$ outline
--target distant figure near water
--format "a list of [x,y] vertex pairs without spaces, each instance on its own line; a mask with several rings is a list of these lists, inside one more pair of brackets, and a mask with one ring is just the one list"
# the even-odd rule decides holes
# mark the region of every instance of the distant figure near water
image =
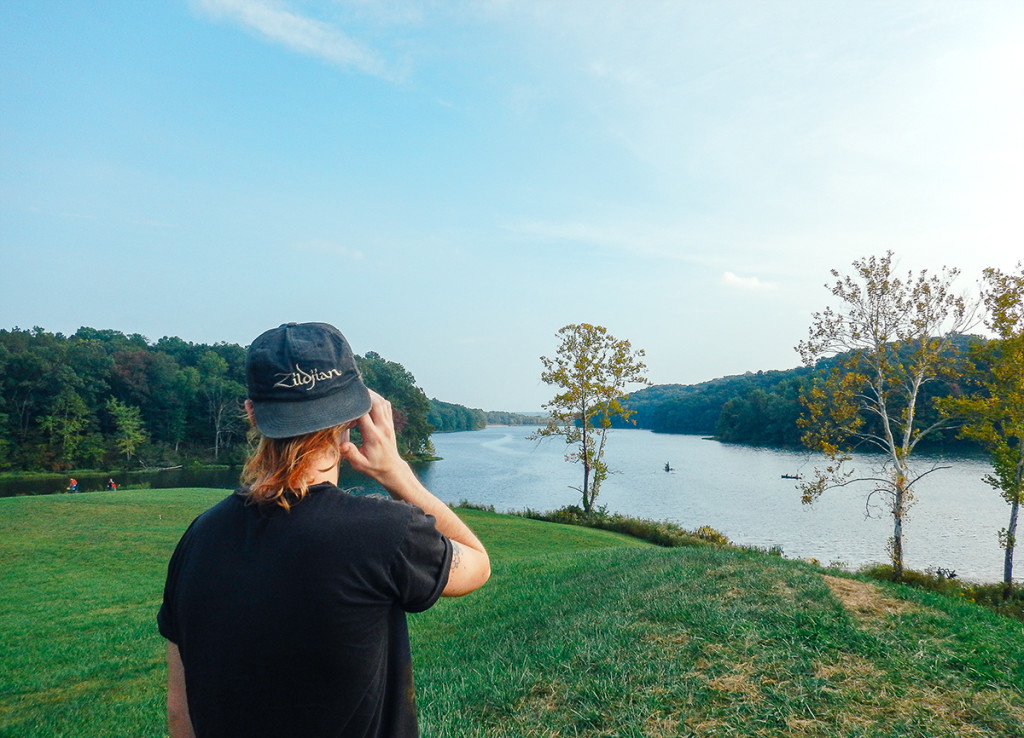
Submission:
[[671,467],[669,462],[666,462],[665,464],[664,471],[669,472],[673,471],[672,467]]
[[68,489],[70,493],[77,493],[79,490],[77,479],[71,478],[69,482],[69,486]]
[[109,478],[106,484],[106,490],[111,491],[117,491],[117,485],[113,479]]

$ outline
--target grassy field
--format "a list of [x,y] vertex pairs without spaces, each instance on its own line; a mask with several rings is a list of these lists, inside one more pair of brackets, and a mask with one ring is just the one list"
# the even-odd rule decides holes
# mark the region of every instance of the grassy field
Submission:
[[[866,583],[805,564],[754,553],[709,547],[664,550],[609,533],[475,511],[464,512],[492,553],[494,575],[484,590],[410,618],[424,738],[489,736],[1024,736],[1024,625],[965,602],[902,587]],[[188,521],[225,493],[207,490],[135,490],[0,500],[0,736],[163,736],[164,645],[154,626],[168,556]]]

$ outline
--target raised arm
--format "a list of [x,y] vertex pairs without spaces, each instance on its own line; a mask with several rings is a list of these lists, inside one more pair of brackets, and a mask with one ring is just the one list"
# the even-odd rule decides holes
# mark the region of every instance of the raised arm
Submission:
[[398,453],[391,403],[371,390],[371,411],[357,421],[362,441],[361,447],[347,441],[341,445],[341,454],[355,470],[372,478],[383,486],[392,497],[415,505],[435,518],[438,530],[453,542],[453,555],[448,582],[443,592],[444,596],[462,596],[482,586],[490,576],[489,557],[483,545],[466,524],[444,503],[426,489],[420,482],[408,464]]

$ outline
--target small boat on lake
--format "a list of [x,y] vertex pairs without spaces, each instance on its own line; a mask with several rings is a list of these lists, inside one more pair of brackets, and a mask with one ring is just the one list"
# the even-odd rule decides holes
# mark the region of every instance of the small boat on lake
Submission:
[[798,480],[802,478],[801,475],[797,474],[783,474],[782,473],[781,478],[786,479],[794,479]]

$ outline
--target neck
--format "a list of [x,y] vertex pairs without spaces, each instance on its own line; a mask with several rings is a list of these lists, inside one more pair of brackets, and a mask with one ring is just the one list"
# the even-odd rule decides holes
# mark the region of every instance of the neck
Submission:
[[308,485],[312,486],[323,483],[328,482],[336,486],[339,478],[339,470],[341,459],[339,454],[330,455],[326,454],[322,454],[314,460],[312,467],[314,471],[308,479]]

